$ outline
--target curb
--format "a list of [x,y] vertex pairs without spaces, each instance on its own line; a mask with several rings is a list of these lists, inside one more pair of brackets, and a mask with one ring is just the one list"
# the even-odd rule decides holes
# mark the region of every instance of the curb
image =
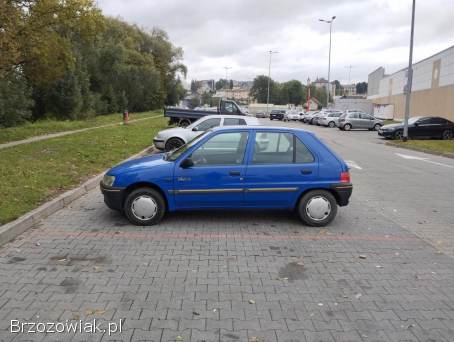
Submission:
[[[36,208],[13,221],[0,226],[0,246],[2,246],[38,223],[43,219],[63,208],[75,200],[79,198],[98,186],[106,170],[85,182],[76,188],[63,193],[54,199]],[[150,146],[138,153],[122,161],[123,162],[154,152],[154,146]]]
[[439,156],[450,158],[454,159],[454,153],[440,152],[435,151],[423,148],[411,146],[405,146],[391,142],[386,142],[385,144],[389,146],[391,146],[404,149],[416,151],[434,155]]

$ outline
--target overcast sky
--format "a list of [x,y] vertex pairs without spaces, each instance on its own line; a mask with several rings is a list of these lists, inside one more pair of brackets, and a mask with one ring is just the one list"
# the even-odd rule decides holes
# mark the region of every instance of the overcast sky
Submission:
[[[184,49],[184,63],[189,67],[188,79],[216,79],[225,77],[224,66],[230,66],[228,77],[238,80],[252,80],[257,74],[268,74],[268,50],[280,51],[272,57],[271,78],[281,81],[296,79],[306,82],[307,78],[327,77],[329,37],[329,25],[317,19],[337,16],[333,29],[331,78],[348,83],[349,65],[353,66],[351,73],[351,81],[367,81],[367,74],[383,65],[389,74],[407,65],[411,14],[411,0],[214,0],[127,0],[97,0],[104,14],[118,17],[147,29],[158,27],[165,30],[174,44]],[[414,62],[427,57],[454,44],[454,0],[417,0]]]

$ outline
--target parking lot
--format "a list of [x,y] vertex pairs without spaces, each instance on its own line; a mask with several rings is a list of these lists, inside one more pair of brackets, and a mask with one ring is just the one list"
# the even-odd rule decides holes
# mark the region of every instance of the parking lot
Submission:
[[[98,188],[51,216],[36,227],[0,249],[0,341],[335,341],[452,341],[454,337],[454,218],[452,204],[454,160],[386,146],[376,132],[362,131],[346,132],[294,122],[287,123],[260,119],[266,125],[290,125],[312,130],[350,164],[354,189],[350,205],[340,209],[337,217],[329,227],[320,229],[303,226],[295,216],[286,212],[261,211],[253,212],[190,212],[168,214],[159,226],[147,228],[132,226],[123,216],[106,208]],[[10,319],[32,322],[87,321],[94,318],[109,321],[124,320],[123,333],[23,334],[9,333]]]

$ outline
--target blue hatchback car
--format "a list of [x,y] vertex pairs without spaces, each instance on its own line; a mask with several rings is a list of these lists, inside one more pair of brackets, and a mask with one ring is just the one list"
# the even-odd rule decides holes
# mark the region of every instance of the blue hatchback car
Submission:
[[163,154],[157,154],[125,162],[108,170],[100,185],[107,207],[122,211],[131,222],[138,225],[155,225],[162,219],[165,213],[178,210],[211,209],[294,209],[304,223],[311,226],[324,226],[333,220],[337,212],[337,206],[347,206],[352,190],[347,164],[316,137],[313,133],[302,130],[282,127],[248,126],[230,126],[207,131],[176,150]]

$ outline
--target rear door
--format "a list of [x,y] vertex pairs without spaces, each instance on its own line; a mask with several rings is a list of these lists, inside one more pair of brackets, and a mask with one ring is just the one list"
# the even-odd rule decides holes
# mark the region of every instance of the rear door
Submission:
[[374,122],[373,117],[367,114],[363,113],[360,114],[361,119],[361,123],[362,127],[360,128],[366,128],[368,129],[373,127]]
[[348,114],[348,122],[349,120],[353,128],[362,128],[362,122],[359,113],[355,112]]
[[318,167],[316,155],[310,152],[301,140],[292,133],[283,131],[275,131],[257,130],[251,141],[248,157],[244,186],[245,186],[245,205],[249,207],[257,207],[286,208],[293,207],[297,198],[300,193],[317,179]]

